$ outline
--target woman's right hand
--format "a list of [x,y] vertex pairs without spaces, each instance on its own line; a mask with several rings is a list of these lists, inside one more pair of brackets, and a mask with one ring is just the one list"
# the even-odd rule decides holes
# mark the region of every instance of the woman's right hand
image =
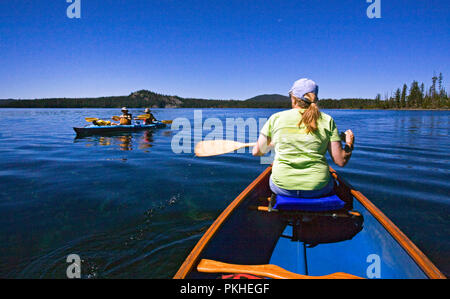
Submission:
[[351,130],[347,130],[345,133],[346,137],[345,139],[346,143],[347,144],[352,148],[353,148],[354,142],[354,135],[352,131]]

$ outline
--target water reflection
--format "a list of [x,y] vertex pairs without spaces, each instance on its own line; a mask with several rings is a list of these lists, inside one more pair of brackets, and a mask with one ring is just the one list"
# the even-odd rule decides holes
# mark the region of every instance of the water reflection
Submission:
[[144,133],[140,141],[139,140],[139,144],[138,148],[143,150],[147,150],[152,147],[153,141],[153,135],[151,131],[144,131]]
[[425,112],[413,114],[408,114],[400,112],[397,112],[397,115],[392,115],[392,119],[386,121],[386,129],[393,132],[398,132],[403,134],[407,132],[413,137],[417,134],[431,136],[448,136],[450,129],[449,125],[450,121],[449,116],[442,113],[431,112]]
[[131,151],[136,148],[147,151],[153,146],[153,131],[145,131],[142,133],[137,134],[135,133],[121,133],[111,134],[99,136],[95,135],[82,137],[77,137],[74,139],[74,143],[84,143],[87,147],[96,146],[106,146],[121,150],[122,151]]

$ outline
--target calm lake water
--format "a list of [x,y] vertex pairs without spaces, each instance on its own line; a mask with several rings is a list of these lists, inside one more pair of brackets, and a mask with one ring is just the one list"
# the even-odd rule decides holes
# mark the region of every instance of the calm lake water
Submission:
[[[119,278],[170,278],[204,232],[226,206],[268,165],[260,165],[260,160],[246,153],[207,158],[196,158],[193,153],[175,154],[171,148],[171,139],[180,132],[169,128],[148,132],[76,139],[72,127],[85,125],[84,117],[98,117],[107,119],[120,112],[116,109],[0,109],[0,278],[66,278],[66,256],[75,253],[82,258],[82,277]],[[447,276],[450,272],[450,166],[449,111],[390,111],[324,110],[334,118],[340,131],[352,128],[356,137],[355,151],[351,160],[345,168],[334,167],[349,181],[377,205]],[[213,117],[224,121],[228,118],[267,118],[278,110],[268,109],[202,109],[203,119]],[[155,109],[154,115],[159,119],[189,118],[194,128],[194,109]],[[130,109],[134,115],[143,114],[141,109]]]

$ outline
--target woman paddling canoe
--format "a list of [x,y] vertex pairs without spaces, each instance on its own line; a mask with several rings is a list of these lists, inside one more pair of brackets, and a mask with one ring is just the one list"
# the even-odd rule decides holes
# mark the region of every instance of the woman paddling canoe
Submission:
[[333,191],[333,185],[325,155],[328,150],[333,161],[339,166],[344,167],[352,155],[354,136],[351,130],[346,130],[346,144],[343,150],[341,140],[336,125],[332,117],[320,111],[317,105],[318,99],[318,86],[314,81],[307,79],[301,79],[295,82],[289,93],[293,109],[277,113],[271,116],[262,129],[256,145],[253,149],[253,156],[263,155],[268,151],[269,145],[274,144],[276,154],[274,160],[272,174],[270,178],[270,187],[274,194],[291,197],[313,198],[325,196]]

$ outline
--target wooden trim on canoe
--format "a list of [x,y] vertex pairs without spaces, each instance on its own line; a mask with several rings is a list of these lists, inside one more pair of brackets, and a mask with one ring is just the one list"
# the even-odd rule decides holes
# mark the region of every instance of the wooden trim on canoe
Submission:
[[231,214],[246,198],[253,190],[256,185],[265,177],[272,171],[272,167],[270,166],[265,170],[246,188],[242,192],[219,216],[213,223],[201,238],[194,248],[190,253],[186,259],[173,278],[176,279],[182,279],[186,277],[190,272],[194,266],[203,250],[217,231]]
[[[359,201],[390,234],[410,256],[428,277],[434,279],[444,279],[446,278],[428,258],[406,235],[383,213],[368,199],[360,192],[350,187],[352,195]],[[338,180],[341,183],[348,185],[339,177],[334,169],[330,167],[330,170],[334,178]]]

